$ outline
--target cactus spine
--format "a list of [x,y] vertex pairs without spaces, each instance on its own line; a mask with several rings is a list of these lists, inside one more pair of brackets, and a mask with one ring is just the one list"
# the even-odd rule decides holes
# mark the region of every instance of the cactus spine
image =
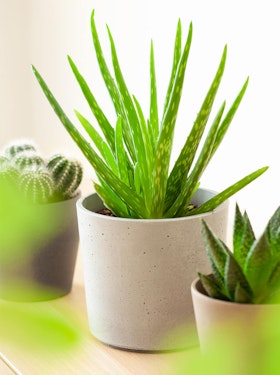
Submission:
[[54,156],[47,162],[47,168],[50,172],[54,181],[54,190],[55,194],[59,197],[60,196],[66,199],[73,196],[81,182],[83,173],[81,165],[77,160],[72,159],[68,159],[64,156],[59,154]]

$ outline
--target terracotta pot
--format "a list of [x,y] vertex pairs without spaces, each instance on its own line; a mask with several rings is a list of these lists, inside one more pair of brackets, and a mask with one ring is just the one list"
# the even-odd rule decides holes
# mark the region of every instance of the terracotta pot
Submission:
[[227,345],[228,341],[234,341],[237,345],[241,344],[245,346],[247,343],[252,347],[252,342],[261,340],[273,327],[268,326],[269,323],[274,324],[276,318],[279,327],[280,304],[247,304],[237,303],[215,299],[208,296],[203,287],[199,278],[196,278],[191,285],[191,290],[197,328],[200,344],[203,351],[211,348],[211,346],[216,345],[218,341],[223,342]]
[[[29,211],[36,217],[32,219],[37,221],[41,225],[37,225],[32,237],[20,242],[15,240],[16,245],[6,253],[2,251],[0,259],[0,298],[17,301],[37,301],[53,299],[63,296],[71,291],[79,240],[76,209],[76,203],[82,194],[79,193],[71,199],[54,203],[35,205]],[[38,233],[38,227],[44,228],[44,231]]]
[[[131,350],[144,351],[173,350],[194,345],[196,339],[190,331],[190,326],[195,327],[190,289],[190,284],[199,270],[209,271],[201,234],[201,219],[204,218],[220,237],[226,240],[227,232],[228,201],[214,211],[206,214],[182,218],[149,220],[118,218],[101,215],[96,213],[104,205],[96,193],[79,200],[77,204],[78,218],[85,283],[86,296],[90,331],[99,340],[112,346]],[[200,204],[212,197],[214,192],[200,189],[196,195],[193,203]],[[178,341],[178,330],[184,339]]]

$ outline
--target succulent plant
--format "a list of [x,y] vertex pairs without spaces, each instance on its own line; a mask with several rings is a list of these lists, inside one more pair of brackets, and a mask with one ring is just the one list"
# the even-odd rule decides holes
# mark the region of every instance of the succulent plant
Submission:
[[78,161],[73,159],[69,159],[62,155],[58,154],[53,156],[47,163],[47,168],[50,172],[54,181],[54,194],[59,197],[66,199],[72,196],[75,192],[80,184],[82,179],[83,171],[81,165]]
[[27,170],[22,173],[20,177],[20,182],[19,186],[22,193],[27,202],[36,203],[45,203],[49,202],[52,197],[53,193],[53,189],[54,183],[51,175],[48,171],[38,168],[34,170]]
[[0,155],[0,187],[8,188],[12,187],[16,189],[28,203],[50,203],[68,199],[73,197],[82,180],[82,166],[77,160],[69,159],[62,155],[55,155],[47,161],[38,153],[35,147],[32,143],[23,143],[19,140],[12,143],[4,149],[4,155]]
[[270,219],[262,235],[257,240],[248,217],[247,213],[241,214],[238,204],[236,207],[233,237],[233,252],[219,239],[215,235],[204,220],[202,223],[202,232],[206,249],[212,268],[212,275],[205,275],[198,273],[203,286],[208,295],[214,298],[241,303],[262,303],[271,302],[277,295],[280,291],[280,206],[275,212]]
[[150,51],[150,113],[147,121],[137,98],[129,92],[119,62],[114,41],[109,28],[107,28],[111,47],[111,53],[114,75],[112,75],[105,60],[96,27],[93,10],[91,20],[91,27],[94,47],[100,70],[116,111],[116,127],[112,126],[96,99],[89,86],[72,59],[68,57],[69,63],[88,104],[102,132],[103,137],[83,115],[76,111],[77,117],[88,136],[88,140],[83,136],[81,131],[71,122],[39,73],[33,65],[34,73],[49,102],[66,129],[80,148],[96,172],[99,182],[94,184],[95,189],[105,204],[116,216],[140,218],[162,218],[192,215],[213,210],[225,200],[261,175],[268,167],[257,170],[226,189],[199,207],[192,209],[191,200],[197,189],[202,175],[223,139],[245,93],[248,83],[248,78],[225,115],[225,101],[220,107],[210,127],[204,145],[202,139],[223,74],[226,60],[227,50],[225,46],[217,71],[184,145],[172,169],[170,164],[174,131],[183,87],[184,79],[192,38],[192,24],[190,24],[187,39],[183,47],[181,42],[182,38],[181,23],[179,19],[175,40],[172,69],[161,120],[158,113],[157,89],[153,42]]

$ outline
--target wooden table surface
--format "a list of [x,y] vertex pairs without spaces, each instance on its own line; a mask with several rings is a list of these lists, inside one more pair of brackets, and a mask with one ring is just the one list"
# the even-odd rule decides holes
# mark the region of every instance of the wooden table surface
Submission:
[[[70,332],[71,342],[64,347],[60,347],[55,340],[60,339],[63,344],[64,336],[70,333],[61,331],[62,339],[59,337],[60,332],[55,331],[53,343],[50,339],[53,332],[47,331],[49,326],[42,330],[32,326],[32,322],[23,318],[16,321],[14,329],[3,333],[3,324],[9,324],[2,319],[0,323],[2,334],[0,338],[0,375],[7,375],[15,374],[28,375],[117,375],[172,375],[177,374],[176,366],[181,361],[185,362],[188,357],[195,353],[197,349],[188,350],[175,353],[162,353],[158,354],[129,352],[109,347],[97,341],[89,332],[88,325],[80,255],[78,259],[72,292],[66,296],[49,302],[21,303],[19,315],[23,305],[33,314],[41,314],[45,317],[46,311],[52,317],[63,317],[67,326],[69,321],[77,337],[73,340]],[[17,311],[18,304],[1,301],[1,307],[11,306]],[[48,340],[44,344],[44,334],[48,335]],[[30,342],[27,340],[30,331]],[[17,326],[22,323],[23,328]]]
[[[197,352],[197,348],[179,352],[154,354],[150,353],[137,353],[120,350],[109,347],[97,341],[89,332],[83,282],[83,276],[80,253],[77,260],[73,288],[69,295],[52,301],[21,304],[0,301],[0,311],[8,311],[5,317],[7,321],[0,316],[0,375],[75,375],[173,375],[186,373],[178,370],[178,363],[183,362]],[[62,319],[62,324],[70,325],[70,332],[56,329],[55,323],[50,324],[49,319]],[[34,325],[30,320],[29,316],[25,319],[25,308],[34,315]],[[45,325],[45,321],[47,326],[38,328],[38,324]],[[71,339],[68,344],[68,334]],[[71,334],[72,327],[75,334]],[[62,345],[64,340],[67,345]],[[52,339],[53,329],[55,333]]]

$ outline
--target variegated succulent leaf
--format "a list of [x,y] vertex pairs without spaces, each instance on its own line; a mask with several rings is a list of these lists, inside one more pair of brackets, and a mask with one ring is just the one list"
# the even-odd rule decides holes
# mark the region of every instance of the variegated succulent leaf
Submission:
[[[280,258],[279,253],[271,250],[273,246],[273,237],[278,235],[280,231],[279,214],[278,208],[270,220],[262,235],[256,239],[247,213],[242,214],[237,204],[236,206],[233,238],[233,243],[235,247],[235,251],[231,252],[227,247],[223,248],[220,241],[205,222],[202,223],[202,231],[206,252],[209,258],[212,270],[211,282],[208,282],[209,276],[205,279],[205,275],[198,274],[202,282],[210,283],[210,292],[214,295],[212,290],[217,285],[219,290],[231,301],[241,303],[270,303],[280,295]],[[224,297],[212,297],[217,298],[224,299]]]

